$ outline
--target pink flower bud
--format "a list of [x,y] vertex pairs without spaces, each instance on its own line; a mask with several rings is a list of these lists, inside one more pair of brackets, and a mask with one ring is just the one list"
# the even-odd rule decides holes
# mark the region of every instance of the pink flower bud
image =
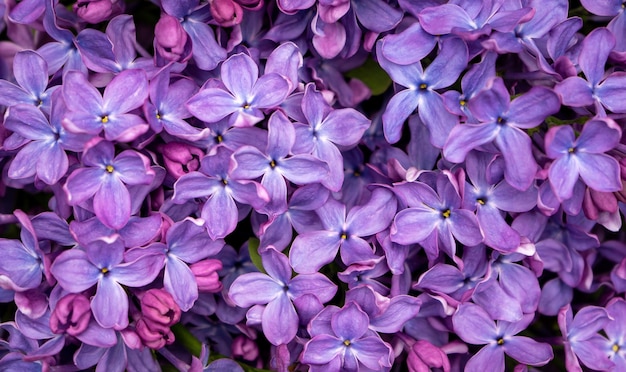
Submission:
[[163,14],[155,27],[155,48],[162,58],[171,61],[183,62],[190,57],[186,51],[185,45],[186,46],[188,39],[188,35],[180,23],[176,18],[166,14]]
[[159,349],[174,342],[175,336],[168,327],[164,327],[160,324],[152,322],[146,318],[142,318],[137,321],[136,326],[135,326],[137,334],[141,339],[144,345],[153,349]]
[[124,2],[115,0],[79,0],[74,4],[73,9],[80,18],[89,23],[95,24],[112,18],[117,15],[122,14],[124,10]]
[[195,277],[200,292],[215,293],[222,291],[222,284],[219,280],[218,272],[223,268],[222,262],[216,259],[207,259],[195,263],[190,266],[190,268]]
[[242,20],[243,12],[241,6],[232,0],[214,0],[210,2],[211,6],[210,10],[212,15],[214,19],[220,26],[225,27],[230,27],[239,24]]
[[66,333],[73,336],[81,334],[87,327],[91,318],[90,300],[82,294],[69,294],[59,300],[50,317],[50,328],[53,333],[59,334]]
[[181,311],[171,295],[166,291],[162,289],[150,289],[141,296],[141,310],[144,317],[150,321],[161,325],[164,327],[168,327],[180,321]]
[[190,145],[177,142],[170,142],[161,147],[164,158],[165,167],[169,172],[172,175],[177,179],[186,173],[197,170],[200,166],[200,160],[204,155],[203,151],[196,147]]
[[237,358],[241,358],[248,361],[253,361],[257,359],[259,355],[259,350],[257,344],[252,340],[245,336],[241,335],[234,338],[231,347],[233,357]]

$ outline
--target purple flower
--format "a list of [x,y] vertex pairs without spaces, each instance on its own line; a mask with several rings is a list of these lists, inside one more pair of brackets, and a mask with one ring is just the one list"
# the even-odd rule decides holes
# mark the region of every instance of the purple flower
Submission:
[[336,292],[337,288],[330,280],[320,273],[306,274],[301,274],[292,278],[292,270],[287,257],[269,246],[262,256],[263,266],[268,274],[256,273],[247,273],[237,278],[230,287],[229,297],[237,306],[244,307],[255,305],[267,304],[263,310],[261,322],[264,334],[273,345],[288,344],[295,336],[298,328],[299,319],[292,301],[306,294],[313,294],[323,303],[330,301]]
[[607,28],[599,28],[592,31],[583,41],[578,63],[587,80],[577,76],[569,77],[555,86],[554,91],[560,95],[564,105],[575,107],[582,107],[595,104],[596,114],[601,117],[606,115],[604,108],[616,113],[626,113],[626,106],[624,102],[626,98],[623,87],[626,82],[626,72],[616,72],[606,75],[604,67],[610,53],[615,46],[615,37]]
[[[324,265],[334,260],[338,250],[345,265],[349,265],[358,262],[363,263],[376,261],[381,258],[375,255],[370,244],[364,238],[375,234],[387,228],[396,210],[396,203],[393,195],[388,189],[378,188],[372,192],[370,200],[362,206],[353,207],[346,215],[346,206],[331,197],[317,212],[321,220],[324,230],[309,231],[297,236],[292,245],[290,252],[290,261],[295,271],[301,273],[314,273]],[[374,214],[377,218],[371,219]]]
[[[305,344],[300,362],[311,365],[311,371],[334,370],[351,370],[358,371],[359,369],[380,371],[390,367],[393,359],[393,353],[391,347],[374,332],[369,330],[369,317],[355,302],[351,301],[342,308],[332,313],[329,326],[322,330],[309,329],[313,338]],[[315,318],[310,324],[315,324]]]
[[223,63],[221,69],[221,81],[224,87],[207,87],[201,90],[187,101],[187,107],[190,112],[199,119],[209,123],[214,123],[225,117],[229,117],[230,126],[251,126],[265,118],[262,110],[276,107],[282,103],[290,91],[290,84],[287,79],[276,73],[269,73],[259,77],[259,70],[252,58],[245,54],[240,53],[232,56]]
[[463,341],[471,344],[486,345],[467,362],[466,370],[473,371],[481,371],[486,370],[497,371],[505,371],[504,356],[506,354],[521,363],[534,366],[542,366],[548,363],[553,357],[553,351],[549,344],[536,342],[530,338],[516,335],[527,327],[533,319],[533,314],[525,315],[520,321],[512,322],[499,321],[495,323],[482,308],[471,303],[460,305],[452,319],[454,330]]
[[148,81],[144,70],[124,70],[109,83],[102,96],[95,87],[89,83],[86,76],[82,72],[70,71],[65,76],[62,91],[68,110],[67,117],[63,122],[64,127],[71,132],[96,135],[103,131],[107,140],[111,141],[130,142],[147,131],[149,127],[142,118],[129,112],[142,106],[148,96]]
[[38,53],[31,51],[23,51],[16,54],[13,63],[13,74],[18,85],[0,79],[0,105],[9,107],[21,103],[28,104],[41,109],[45,112],[50,112],[50,99],[52,92],[59,87],[53,87],[47,90],[48,82],[48,67],[46,61]]
[[447,87],[454,83],[467,64],[468,53],[466,44],[460,39],[456,38],[444,39],[440,53],[424,71],[420,62],[404,66],[395,64],[385,59],[380,50],[382,44],[378,44],[378,58],[382,68],[391,76],[392,80],[408,89],[402,90],[393,96],[386,108],[382,118],[385,136],[390,143],[398,142],[402,133],[402,124],[416,108],[421,120],[429,129],[431,133],[431,143],[437,147],[443,147],[451,128],[458,122],[458,118],[446,109],[442,96],[435,90]]
[[122,330],[128,326],[128,311],[129,307],[128,296],[121,285],[133,287],[140,287],[151,283],[161,271],[162,266],[162,259],[156,255],[146,255],[132,262],[123,262],[124,247],[116,235],[109,239],[94,241],[82,249],[74,248],[64,252],[56,258],[50,270],[62,288],[71,293],[79,293],[97,284],[96,293],[91,302],[91,308],[95,318],[102,327]]
[[523,130],[533,128],[542,123],[546,117],[557,112],[560,107],[560,100],[554,92],[544,87],[535,87],[512,101],[501,77],[491,81],[491,87],[475,96],[468,104],[469,110],[480,123],[476,124],[460,124],[453,128],[443,150],[444,157],[449,161],[459,163],[464,160],[468,152],[481,146],[493,142],[501,152],[505,162],[505,178],[510,185],[521,191],[528,189],[534,180],[538,167],[532,153],[531,140]]
[[66,109],[60,91],[53,94],[52,103],[52,110],[49,121],[40,110],[31,105],[19,104],[11,107],[5,120],[5,127],[31,142],[22,147],[11,163],[8,173],[9,177],[16,179],[30,178],[35,175],[49,186],[58,182],[67,172],[69,165],[68,157],[65,150],[78,152],[82,151],[85,144],[92,136],[84,134],[75,134],[67,131],[62,127],[61,122]]
[[545,136],[546,155],[555,161],[549,167],[549,179],[555,194],[561,201],[572,197],[574,187],[580,176],[584,183],[594,190],[604,192],[614,192],[622,189],[619,164],[616,159],[604,153],[612,149],[618,145],[621,134],[621,128],[610,118],[593,119],[585,124],[579,137],[575,138],[574,131],[571,126],[560,126],[551,128]]

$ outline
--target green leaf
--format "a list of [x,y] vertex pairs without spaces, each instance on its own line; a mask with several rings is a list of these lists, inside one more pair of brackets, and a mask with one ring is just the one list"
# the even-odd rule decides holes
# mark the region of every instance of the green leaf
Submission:
[[372,59],[367,59],[365,63],[359,67],[356,68],[345,73],[346,76],[352,78],[356,78],[362,81],[371,91],[374,96],[384,93],[391,85],[392,81],[385,71],[380,66],[377,62]]
[[252,262],[257,268],[260,272],[265,273],[266,273],[263,266],[261,257],[258,251],[258,248],[260,244],[259,240],[255,238],[250,238],[248,241],[248,248],[250,257]]
[[195,356],[198,357],[200,356],[202,348],[202,343],[190,332],[181,324],[177,323],[171,327],[171,330],[175,336],[176,341],[182,345],[190,352]]

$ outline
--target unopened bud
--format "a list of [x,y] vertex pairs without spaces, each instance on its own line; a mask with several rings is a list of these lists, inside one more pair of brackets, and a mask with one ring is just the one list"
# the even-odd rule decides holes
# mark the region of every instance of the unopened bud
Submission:
[[241,358],[248,361],[253,361],[257,359],[259,355],[259,350],[257,344],[252,340],[246,336],[240,335],[233,339],[231,347],[233,357],[237,358]]
[[164,158],[165,167],[169,172],[172,175],[177,179],[188,172],[195,171],[200,168],[200,161],[204,154],[202,150],[196,147],[190,145],[177,142],[170,142],[161,147]]
[[232,0],[214,0],[210,2],[211,6],[210,10],[212,15],[214,19],[220,26],[225,27],[230,27],[239,24],[242,20],[243,12],[241,6]]
[[155,48],[162,58],[171,61],[183,62],[188,57],[185,48],[187,42],[188,36],[181,24],[176,18],[166,14],[163,14],[155,27]]
[[223,267],[222,262],[216,259],[206,259],[190,265],[190,268],[195,277],[200,292],[211,293],[216,293],[222,291],[222,283],[220,282],[218,273]]
[[117,15],[124,13],[124,2],[115,0],[79,0],[74,4],[73,8],[76,14],[83,20],[89,23],[94,24],[110,19]]
[[154,349],[159,349],[174,342],[175,337],[169,328],[153,322],[145,318],[140,318],[137,322],[135,327],[137,334],[140,338],[145,346]]
[[90,302],[88,298],[81,294],[69,294],[58,301],[55,308],[50,317],[50,328],[54,334],[59,334],[66,333],[73,336],[81,334],[88,326],[91,316]]
[[175,324],[180,320],[181,312],[180,308],[175,301],[170,293],[162,289],[150,289],[141,296],[141,310],[144,317],[153,322],[163,325],[165,328]]

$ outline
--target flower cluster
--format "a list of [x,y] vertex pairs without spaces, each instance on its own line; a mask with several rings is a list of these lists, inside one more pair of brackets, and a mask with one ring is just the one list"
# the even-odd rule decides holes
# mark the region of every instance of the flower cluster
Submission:
[[574,8],[567,0],[396,0],[171,0],[126,2],[122,0],[0,0],[0,144],[0,370],[193,371],[488,371],[552,369],[626,371],[626,239],[621,216],[626,212],[626,54],[626,17],[622,0],[582,0]]

